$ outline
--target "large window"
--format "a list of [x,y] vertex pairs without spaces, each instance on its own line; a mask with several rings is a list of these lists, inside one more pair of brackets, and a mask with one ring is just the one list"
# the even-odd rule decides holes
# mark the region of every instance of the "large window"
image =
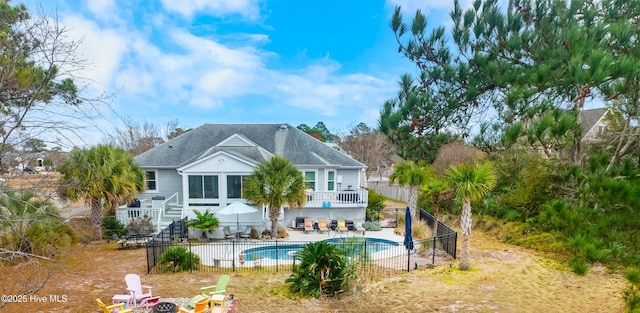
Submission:
[[236,199],[243,198],[244,183],[246,176],[240,175],[227,175],[227,198]]
[[211,176],[197,175],[188,175],[188,184],[189,198],[193,198],[196,199],[200,198],[209,199],[215,199],[219,198],[218,187],[218,175]]
[[327,174],[327,191],[335,191],[335,171],[328,171]]
[[156,176],[156,172],[154,171],[146,171],[146,180],[147,190],[150,191],[157,191],[157,185]]
[[311,189],[316,190],[315,181],[315,172],[313,171],[305,171],[304,174],[304,182],[307,189]]

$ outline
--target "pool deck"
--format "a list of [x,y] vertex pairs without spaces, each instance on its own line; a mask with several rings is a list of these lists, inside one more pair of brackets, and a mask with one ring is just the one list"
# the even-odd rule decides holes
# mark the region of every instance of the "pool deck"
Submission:
[[[341,237],[363,237],[362,232],[355,232],[351,231],[338,234],[335,232],[324,232],[320,233],[316,231],[312,232],[305,232],[301,230],[296,230],[288,229],[289,237],[283,240],[298,241],[310,241],[308,242],[324,240],[328,238]],[[382,231],[366,231],[364,237],[385,239],[390,240],[396,242],[403,242],[404,238],[405,237],[395,234],[393,228],[382,228]]]
[[[227,268],[237,266],[243,267],[256,265],[256,263],[262,265],[273,265],[277,261],[269,259],[264,259],[256,261],[249,261],[245,263],[240,263],[238,252],[247,249],[256,247],[273,245],[273,241],[256,239],[248,240],[233,240],[233,249],[228,245],[232,241],[224,241],[225,246],[219,246],[220,243],[212,243],[208,245],[195,246],[190,249],[200,256],[202,264],[218,267]],[[380,231],[366,231],[364,237],[361,232],[356,233],[352,231],[339,233],[333,232],[307,232],[289,229],[287,238],[278,240],[279,244],[284,244],[288,241],[297,243],[302,242],[312,242],[324,240],[328,238],[337,238],[360,237],[384,239],[399,243],[400,246],[391,249],[398,250],[398,254],[404,253],[404,249],[402,243],[405,237],[395,234],[392,228],[384,228]],[[287,260],[277,260],[281,264],[286,264],[292,262]],[[218,248],[211,249],[211,246],[217,246]]]

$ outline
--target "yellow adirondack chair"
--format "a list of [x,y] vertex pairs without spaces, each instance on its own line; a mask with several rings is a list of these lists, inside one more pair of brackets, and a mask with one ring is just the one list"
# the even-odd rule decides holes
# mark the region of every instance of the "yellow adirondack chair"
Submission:
[[[131,309],[125,309],[124,307],[125,303],[120,303],[108,306],[103,303],[100,299],[96,299],[97,304],[104,310],[104,313],[132,313]],[[116,310],[114,309],[118,309],[118,311],[113,311],[111,310]]]

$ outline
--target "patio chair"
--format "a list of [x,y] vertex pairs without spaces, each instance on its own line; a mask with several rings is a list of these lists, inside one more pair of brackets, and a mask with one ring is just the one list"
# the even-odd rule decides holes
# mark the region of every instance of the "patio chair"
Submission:
[[366,229],[364,228],[362,219],[355,219],[354,222],[354,232],[359,232],[361,231],[364,237]]
[[[100,299],[96,299],[97,304],[104,310],[104,313],[132,313],[131,309],[124,309],[125,303],[120,303],[107,306],[107,305],[103,303]],[[117,309],[119,311],[114,311]]]
[[318,220],[318,231],[321,232],[325,232],[329,233],[330,229],[326,219],[322,218],[321,218],[319,219]]
[[124,248],[126,243],[127,243],[127,240],[123,238],[120,238],[117,234],[113,234],[112,236],[114,240],[115,240],[117,244],[120,244],[120,249],[122,249]]
[[152,313],[175,313],[178,309],[176,304],[169,302],[160,302],[153,306],[152,311]]
[[308,231],[314,232],[313,223],[312,219],[306,218],[304,220],[304,231],[305,233],[310,232]]
[[232,232],[230,228],[230,226],[225,226],[223,227],[224,239],[231,239],[235,238],[235,233]]
[[329,225],[329,229],[332,231],[337,232],[341,231],[338,228],[338,221],[336,220],[331,220],[330,224]]
[[348,230],[346,226],[346,223],[344,219],[341,219],[337,221],[337,229],[339,233],[346,232],[348,232]]
[[179,313],[203,313],[207,311],[209,302],[209,298],[204,298],[195,303],[194,308],[195,309],[190,310],[187,308],[180,307],[178,310]]
[[[141,285],[140,276],[136,274],[126,274],[125,279],[127,285],[127,289],[131,294],[134,303],[140,302],[144,299],[152,297],[152,286],[147,286]],[[143,288],[147,289],[147,293],[143,292]]]
[[[208,286],[200,288],[201,292],[202,293],[192,298],[187,305],[187,308],[191,308],[195,307],[195,303],[203,299],[211,300],[212,296],[217,295],[225,295],[226,291],[226,287],[230,279],[229,275],[224,275],[220,276],[216,285]],[[214,291],[208,291],[212,289]],[[206,293],[209,292],[209,294]]]
[[247,240],[251,237],[252,226],[246,226],[246,229],[242,232],[240,233],[240,237],[243,238]]

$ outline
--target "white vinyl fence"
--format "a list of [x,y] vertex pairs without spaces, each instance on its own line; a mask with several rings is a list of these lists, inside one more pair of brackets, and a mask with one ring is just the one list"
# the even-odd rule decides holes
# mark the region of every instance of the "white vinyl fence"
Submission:
[[407,187],[402,187],[395,184],[390,185],[388,181],[368,181],[368,187],[376,192],[376,193],[381,194],[389,198],[404,202],[408,202],[409,196],[409,191]]

